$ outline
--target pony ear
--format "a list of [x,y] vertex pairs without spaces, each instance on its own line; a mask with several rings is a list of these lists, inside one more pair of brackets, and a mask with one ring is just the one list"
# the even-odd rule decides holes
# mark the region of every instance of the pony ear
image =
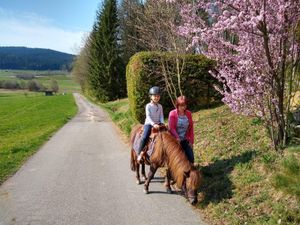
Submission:
[[188,171],[184,171],[184,176],[187,178],[189,178],[190,174],[190,170]]

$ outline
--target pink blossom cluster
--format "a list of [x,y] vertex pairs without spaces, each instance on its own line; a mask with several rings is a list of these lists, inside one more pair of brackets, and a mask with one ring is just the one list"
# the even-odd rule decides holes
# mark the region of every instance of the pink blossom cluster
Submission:
[[[219,90],[224,96],[223,101],[235,112],[249,115],[262,117],[267,116],[266,104],[271,101],[273,103],[278,101],[278,97],[275,90],[274,80],[282,68],[283,63],[288,62],[295,52],[293,50],[297,44],[294,40],[292,33],[297,23],[300,19],[300,0],[200,0],[195,0],[194,3],[187,4],[183,4],[181,8],[181,12],[183,24],[177,28],[180,35],[192,40],[190,46],[201,46],[202,53],[211,58],[217,60],[217,68],[210,73],[217,78],[223,85]],[[203,9],[209,16],[208,21],[203,21],[199,15],[199,9]]]

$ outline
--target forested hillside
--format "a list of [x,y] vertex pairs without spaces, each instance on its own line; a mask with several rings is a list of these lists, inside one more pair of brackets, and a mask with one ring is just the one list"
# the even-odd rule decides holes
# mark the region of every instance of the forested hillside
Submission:
[[0,47],[0,69],[11,69],[34,70],[70,70],[73,59],[76,56],[69,54],[60,52],[48,49],[32,48],[20,47]]

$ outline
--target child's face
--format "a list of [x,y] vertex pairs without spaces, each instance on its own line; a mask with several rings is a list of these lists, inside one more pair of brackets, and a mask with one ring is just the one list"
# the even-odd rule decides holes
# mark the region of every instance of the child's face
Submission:
[[160,95],[151,95],[151,101],[155,103],[158,103],[160,99]]

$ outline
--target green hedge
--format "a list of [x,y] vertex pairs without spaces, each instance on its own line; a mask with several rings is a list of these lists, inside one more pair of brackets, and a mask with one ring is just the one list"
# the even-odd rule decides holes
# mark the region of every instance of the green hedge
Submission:
[[[130,108],[133,114],[134,118],[143,123],[145,119],[145,106],[150,100],[148,93],[149,88],[153,86],[158,86],[162,88],[162,94],[160,102],[164,109],[165,116],[167,117],[168,113],[173,107],[171,100],[165,88],[165,81],[164,81],[161,68],[162,62],[167,66],[168,70],[176,74],[175,55],[170,53],[146,52],[140,52],[131,57],[126,69],[127,87]],[[212,104],[220,101],[220,94],[213,88],[213,84],[217,82],[208,72],[216,63],[202,55],[186,55],[181,56],[180,60],[185,60],[185,68],[181,76],[181,82],[183,93],[190,100],[189,109],[197,109],[210,106]],[[174,84],[177,84],[177,76],[173,75],[172,79],[174,79]]]

